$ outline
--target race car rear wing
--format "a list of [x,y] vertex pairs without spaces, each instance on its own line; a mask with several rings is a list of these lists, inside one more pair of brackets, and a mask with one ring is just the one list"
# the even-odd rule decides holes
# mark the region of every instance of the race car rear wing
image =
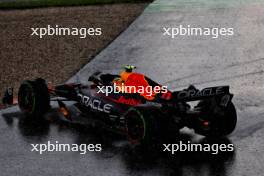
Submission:
[[229,86],[220,86],[216,87],[211,87],[205,88],[201,90],[197,89],[194,87],[193,87],[179,91],[172,92],[173,101],[177,101],[175,102],[182,101],[194,101],[198,100],[207,99],[213,97],[221,97],[227,95],[229,95],[229,100],[227,101],[230,101],[233,96],[229,91]]

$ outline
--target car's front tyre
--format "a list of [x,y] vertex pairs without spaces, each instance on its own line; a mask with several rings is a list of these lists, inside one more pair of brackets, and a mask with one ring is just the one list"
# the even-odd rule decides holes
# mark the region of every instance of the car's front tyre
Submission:
[[42,117],[50,108],[50,97],[49,93],[45,80],[39,78],[33,81],[27,80],[23,82],[20,86],[18,93],[18,102],[20,110],[27,116],[38,118]]

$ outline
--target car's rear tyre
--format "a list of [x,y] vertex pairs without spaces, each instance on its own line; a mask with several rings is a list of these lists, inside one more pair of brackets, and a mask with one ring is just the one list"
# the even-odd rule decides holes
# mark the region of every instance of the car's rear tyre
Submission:
[[49,93],[45,80],[39,78],[33,81],[27,80],[23,82],[20,86],[18,93],[18,102],[20,110],[28,117],[41,118],[50,108],[50,97]]
[[198,107],[200,107],[202,112],[206,118],[202,120],[205,120],[209,122],[209,128],[203,131],[204,130],[199,130],[198,133],[204,135],[208,137],[221,137],[226,136],[232,133],[234,130],[236,126],[237,122],[237,115],[235,107],[233,103],[231,102],[225,107],[218,106],[214,99],[209,100],[203,101],[198,104]]
[[125,118],[125,125],[126,129],[127,137],[130,142],[134,144],[139,144],[144,140],[146,140],[149,127],[146,126],[148,126],[146,120],[146,118],[142,112],[136,108],[132,108],[128,110],[124,116]]
[[151,108],[143,106],[136,106],[138,107],[133,107],[131,108],[124,114],[125,124],[127,135],[128,140],[133,144],[138,144],[142,146],[153,147],[158,146],[163,142],[175,138],[178,133],[178,129],[176,125],[170,121],[173,120],[167,115],[163,113],[162,112],[159,108]]
[[157,122],[155,118],[154,114],[151,110],[147,110],[141,107],[132,107],[126,112],[124,116],[125,120],[125,124],[127,135],[128,140],[133,144],[138,144],[142,145],[147,144],[152,144],[157,136]]

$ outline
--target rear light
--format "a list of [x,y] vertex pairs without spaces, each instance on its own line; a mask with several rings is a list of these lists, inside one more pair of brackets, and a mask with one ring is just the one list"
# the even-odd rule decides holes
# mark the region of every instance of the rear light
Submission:
[[208,121],[204,121],[203,124],[205,126],[209,126],[209,122]]

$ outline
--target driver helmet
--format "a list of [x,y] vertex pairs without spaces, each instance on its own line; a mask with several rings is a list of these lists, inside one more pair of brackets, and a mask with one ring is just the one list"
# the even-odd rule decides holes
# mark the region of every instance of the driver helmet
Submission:
[[129,76],[130,74],[131,76],[131,74],[136,67],[131,65],[127,65],[123,68],[126,69],[120,73],[120,77],[122,81],[126,82]]

